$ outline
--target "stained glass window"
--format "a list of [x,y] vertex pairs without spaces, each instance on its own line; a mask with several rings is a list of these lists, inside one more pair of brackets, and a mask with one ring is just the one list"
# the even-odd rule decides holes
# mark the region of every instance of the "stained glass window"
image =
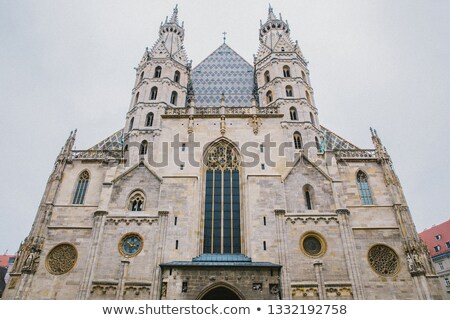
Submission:
[[216,253],[220,254],[229,253],[241,253],[240,222],[240,187],[239,164],[239,157],[235,148],[228,143],[224,142],[219,142],[211,147],[208,151],[205,159],[206,171],[205,185],[204,230],[204,253]]
[[84,203],[84,199],[88,185],[89,181],[89,174],[87,171],[83,171],[80,175],[77,184],[73,200],[73,204],[82,204]]
[[369,187],[367,175],[362,171],[357,172],[357,183],[359,192],[361,199],[362,204],[365,205],[373,205],[373,202]]

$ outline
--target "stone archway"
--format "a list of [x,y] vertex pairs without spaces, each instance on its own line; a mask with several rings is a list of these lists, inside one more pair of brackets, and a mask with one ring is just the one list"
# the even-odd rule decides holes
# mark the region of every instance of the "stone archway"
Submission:
[[199,295],[197,299],[200,300],[243,300],[244,298],[240,292],[236,289],[226,284],[220,283],[221,284],[216,284],[209,287],[203,290]]

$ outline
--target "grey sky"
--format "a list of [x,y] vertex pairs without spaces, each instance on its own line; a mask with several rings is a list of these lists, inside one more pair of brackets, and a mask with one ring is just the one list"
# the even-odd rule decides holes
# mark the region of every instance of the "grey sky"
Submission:
[[[87,148],[123,127],[135,78],[134,68],[140,60],[146,46],[151,47],[157,39],[159,24],[178,2],[180,19],[185,21],[185,47],[195,66],[222,43],[222,32],[226,31],[229,45],[251,63],[258,46],[259,19],[267,19],[268,1],[151,1],[147,0],[133,1],[8,1],[0,0],[0,102],[2,114],[0,120],[2,177],[0,187],[0,254],[16,251],[20,242],[29,232],[55,158],[71,130],[78,127],[76,148]],[[450,215],[446,200],[449,195],[450,172],[447,168],[449,154],[450,86],[450,1],[442,0],[426,1],[372,1],[270,0],[275,12],[289,21],[292,39],[297,40],[308,61],[321,124],[363,148],[372,148],[368,126],[375,127],[389,151],[403,186],[418,230],[448,220]]]

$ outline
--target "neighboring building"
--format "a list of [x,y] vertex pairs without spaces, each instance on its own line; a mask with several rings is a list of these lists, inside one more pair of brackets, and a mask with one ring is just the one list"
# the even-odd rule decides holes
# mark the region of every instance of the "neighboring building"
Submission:
[[87,150],[74,151],[75,132],[71,134],[56,161],[30,233],[22,245],[4,297],[10,299],[441,299],[444,294],[413,223],[406,200],[388,154],[376,132],[372,130],[373,150],[361,149],[321,125],[306,61],[297,43],[291,40],[288,23],[276,16],[270,7],[267,20],[259,30],[259,49],[251,65],[225,43],[192,69],[183,44],[185,30],[179,22],[177,9],[160,27],[159,38],[151,50],[146,50],[136,70],[136,78],[124,128]]
[[435,268],[437,274],[440,278],[443,285],[446,289],[447,295],[448,295],[447,299],[450,299],[450,220],[447,221],[424,231],[418,234],[427,246]]
[[0,255],[0,297],[2,297],[2,295],[9,278],[9,273],[13,265],[15,260],[15,256],[13,255]]

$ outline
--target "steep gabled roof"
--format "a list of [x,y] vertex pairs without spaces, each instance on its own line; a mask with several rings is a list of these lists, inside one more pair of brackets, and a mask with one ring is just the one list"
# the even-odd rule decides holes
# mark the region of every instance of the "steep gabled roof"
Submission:
[[347,140],[341,137],[335,133],[326,128],[322,126],[321,127],[324,134],[326,145],[325,144],[325,149],[329,151],[338,149],[347,150],[359,150],[361,149]]
[[225,100],[225,105],[230,106],[250,106],[254,87],[254,67],[228,46],[224,43],[191,71],[192,83],[196,99],[196,105],[200,107],[205,107],[220,106],[220,101],[223,93]]
[[123,129],[120,129],[111,135],[90,148],[87,150],[121,150],[122,148],[122,141]]

